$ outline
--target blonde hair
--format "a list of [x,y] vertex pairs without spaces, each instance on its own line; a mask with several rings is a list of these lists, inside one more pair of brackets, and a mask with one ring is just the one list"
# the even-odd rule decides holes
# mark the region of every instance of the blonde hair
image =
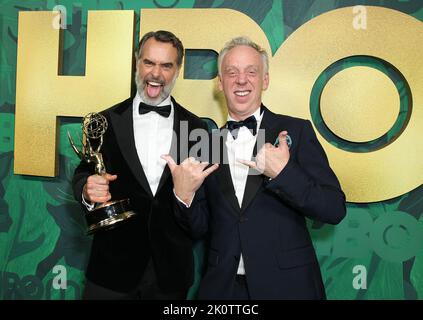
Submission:
[[264,69],[264,74],[267,74],[269,70],[269,61],[267,52],[264,49],[254,42],[247,37],[241,36],[242,37],[238,37],[234,38],[225,44],[225,45],[220,52],[218,58],[218,66],[217,64],[219,76],[220,74],[221,76],[221,68],[223,59],[227,52],[228,52],[232,49],[239,46],[247,46],[252,48],[258,52],[261,55],[263,63]]

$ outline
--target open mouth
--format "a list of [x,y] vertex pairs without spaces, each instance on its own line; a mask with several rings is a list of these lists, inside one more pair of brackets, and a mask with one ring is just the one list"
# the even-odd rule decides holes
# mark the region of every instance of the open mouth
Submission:
[[248,96],[251,92],[251,90],[245,90],[241,91],[235,91],[234,94],[239,97],[243,97]]
[[146,87],[147,95],[152,98],[154,98],[158,97],[162,89],[163,85],[163,83],[154,81],[146,81],[147,86]]

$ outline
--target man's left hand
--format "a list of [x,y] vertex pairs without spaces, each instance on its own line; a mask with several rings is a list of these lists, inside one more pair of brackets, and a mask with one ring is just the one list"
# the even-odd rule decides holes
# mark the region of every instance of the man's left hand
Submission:
[[286,137],[288,133],[287,131],[280,132],[278,137],[279,141],[279,145],[275,147],[269,143],[267,143],[261,148],[257,154],[255,162],[241,159],[238,159],[239,162],[245,165],[258,171],[268,177],[273,179],[284,169],[289,160],[290,156],[289,148],[287,144],[287,140]]

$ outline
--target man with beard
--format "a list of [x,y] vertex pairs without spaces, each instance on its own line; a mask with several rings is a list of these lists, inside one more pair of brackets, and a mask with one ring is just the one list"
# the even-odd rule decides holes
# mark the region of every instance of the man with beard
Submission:
[[101,151],[108,174],[100,175],[93,174],[93,166],[82,161],[76,170],[73,181],[74,195],[87,211],[92,210],[95,203],[129,198],[133,209],[138,214],[112,230],[98,232],[94,235],[90,259],[86,273],[87,281],[83,299],[184,299],[193,280],[193,259],[191,238],[175,223],[172,201],[173,193],[173,182],[165,161],[159,157],[171,151],[178,160],[183,147],[189,149],[188,138],[179,135],[181,126],[188,126],[188,134],[195,129],[208,129],[204,122],[178,104],[170,95],[182,64],[184,50],[181,41],[173,34],[167,31],[148,32],[140,41],[136,55],[136,67],[135,82],[138,90],[135,96],[102,112],[108,121],[108,125]]

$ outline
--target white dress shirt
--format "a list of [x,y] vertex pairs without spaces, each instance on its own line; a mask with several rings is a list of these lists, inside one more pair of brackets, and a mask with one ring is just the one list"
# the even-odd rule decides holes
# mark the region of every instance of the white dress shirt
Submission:
[[[257,138],[257,134],[262,119],[262,115],[260,115],[260,107],[253,114],[257,121],[257,128],[256,135],[253,136],[251,131],[247,127],[242,127],[239,129],[237,139],[234,139],[231,133],[229,131],[228,133],[226,141],[230,171],[236,196],[240,207],[242,206],[242,203],[248,175],[249,167],[238,162],[237,159],[247,160],[251,159],[254,147]],[[244,262],[241,254],[240,260],[237,273],[243,275],[245,274]],[[229,117],[228,115],[228,121],[237,121]]]
[[[157,106],[171,105],[171,112],[168,118],[162,116],[155,112],[150,112],[140,115],[139,112],[139,103],[143,101],[137,92],[133,100],[133,124],[135,145],[139,159],[141,163],[153,195],[155,195],[163,172],[166,165],[166,161],[160,158],[161,155],[169,153],[172,141],[174,116],[174,107],[170,96]],[[90,212],[94,209],[95,204],[87,202],[82,194],[82,202]]]
[[161,155],[169,153],[172,141],[174,116],[174,107],[172,102],[170,96],[157,106],[171,105],[171,112],[168,118],[162,116],[155,112],[150,112],[140,115],[139,112],[139,103],[143,101],[137,92],[133,100],[133,125],[136,150],[152,192],[153,196],[156,194],[159,183],[166,164],[165,160],[161,159]]
[[[255,144],[256,144],[258,130],[259,130],[262,118],[262,114],[260,114],[261,108],[258,108],[253,114],[257,121],[256,135],[253,136],[251,131],[245,127],[241,127],[238,132],[237,139],[233,138],[232,134],[228,131],[226,142],[230,171],[236,197],[241,208],[244,195],[249,169],[249,167],[236,161],[239,159],[246,160],[250,160],[252,156]],[[245,275],[245,270],[243,258],[241,252],[240,261],[238,267],[237,274]],[[188,208],[190,207],[192,201],[188,204],[183,201],[174,193],[177,199]],[[237,121],[229,116],[228,116],[228,121]]]

